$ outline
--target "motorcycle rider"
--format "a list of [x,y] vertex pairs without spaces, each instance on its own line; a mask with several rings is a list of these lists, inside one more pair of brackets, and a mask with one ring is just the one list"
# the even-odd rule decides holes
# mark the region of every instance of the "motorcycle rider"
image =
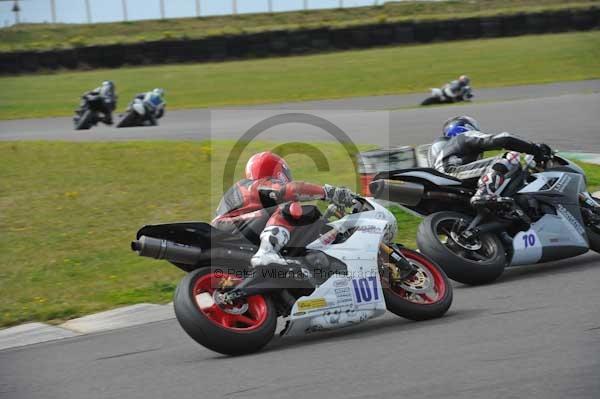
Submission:
[[157,124],[157,119],[159,119],[164,115],[165,107],[166,103],[164,99],[164,89],[160,88],[156,88],[152,90],[144,93],[137,94],[134,98],[142,100],[147,110],[148,110],[147,115],[149,121],[151,125],[156,126]]
[[245,168],[245,179],[238,182],[226,192],[221,200],[212,224],[222,230],[241,233],[248,237],[260,238],[260,247],[251,260],[251,265],[255,267],[273,264],[286,265],[285,261],[279,252],[290,240],[290,235],[301,222],[304,215],[299,201],[326,200],[344,207],[352,205],[354,195],[349,189],[327,185],[323,186],[306,182],[292,180],[292,174],[285,160],[268,151],[252,155]]
[[456,80],[454,80],[446,84],[442,89],[443,92],[446,97],[453,100],[462,99],[460,98],[468,99],[472,98],[471,87],[469,86],[470,82],[470,78],[466,75],[462,75]]
[[[117,99],[116,90],[115,86],[113,82],[108,80],[102,82],[100,86],[92,90],[87,92],[82,95],[82,100],[85,101],[90,98],[98,96],[102,99],[103,108],[104,108],[102,112],[104,116],[103,122],[108,125],[112,125],[113,121],[112,116],[113,111],[116,109],[117,103]],[[80,117],[82,112],[81,107],[76,112]]]
[[[471,200],[472,204],[483,205],[497,200],[505,185],[506,178],[520,168],[520,153],[525,153],[533,155],[536,162],[545,162],[552,156],[552,151],[548,145],[529,142],[506,132],[494,135],[482,133],[479,123],[475,119],[468,116],[459,116],[450,119],[445,122],[442,129],[443,137],[439,138],[431,147],[429,151],[429,158],[432,165],[436,170],[463,180],[478,178],[477,191]],[[483,153],[489,150],[502,150],[509,150],[501,156],[482,159]]]

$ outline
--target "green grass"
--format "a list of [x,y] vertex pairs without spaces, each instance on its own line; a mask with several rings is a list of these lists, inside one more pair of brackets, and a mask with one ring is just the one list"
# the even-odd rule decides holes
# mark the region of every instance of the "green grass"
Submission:
[[[189,220],[209,221],[220,197],[221,176],[232,142],[136,142],[122,143],[0,142],[0,317],[0,327],[32,320],[62,320],[123,305],[144,302],[166,302],[171,300],[173,289],[183,273],[166,262],[138,257],[129,250],[129,244],[139,227],[145,224]],[[317,144],[331,165],[331,170],[321,172],[303,155],[286,156],[297,178],[320,183],[344,185],[356,190],[352,164],[346,152],[338,144]],[[418,218],[396,211],[399,221],[399,241],[413,247]],[[278,144],[256,142],[251,144],[241,157],[235,176],[239,176],[249,154],[272,148]],[[600,168],[584,164],[591,185],[596,189],[600,183]]]
[[596,78],[600,77],[600,31],[467,41],[342,52],[320,55],[206,64],[153,66],[0,78],[0,119],[70,115],[78,104],[78,99],[82,92],[96,86],[101,80],[110,79],[115,80],[120,97],[119,109],[123,109],[135,93],[157,86],[166,88],[168,109],[250,104],[369,95],[377,95],[426,91],[465,72],[471,76],[475,88]]
[[93,24],[88,25],[70,24],[26,24],[0,29],[0,52],[20,50],[38,50],[75,47],[102,44],[130,43],[180,38],[197,38],[227,34],[241,34],[265,31],[325,27],[337,27],[408,20],[437,19],[446,19],[459,17],[510,14],[555,9],[587,7],[600,4],[598,0],[479,0],[475,1],[458,1],[428,2],[410,1],[386,4],[382,6],[327,10],[302,11],[270,14],[266,13],[211,17]]

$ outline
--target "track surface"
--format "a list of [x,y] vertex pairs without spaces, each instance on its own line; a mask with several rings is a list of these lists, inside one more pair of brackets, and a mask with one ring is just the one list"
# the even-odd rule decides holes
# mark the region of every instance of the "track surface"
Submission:
[[[600,80],[477,90],[475,103],[424,108],[404,108],[416,106],[426,94],[395,96],[385,96],[246,107],[241,112],[231,108],[216,110],[188,110],[168,112],[159,127],[118,129],[101,125],[89,131],[73,132],[70,118],[55,118],[32,120],[18,120],[0,121],[0,140],[58,140],[83,141],[149,139],[172,140],[194,140],[227,138],[236,139],[253,124],[272,114],[264,110],[290,111],[301,110],[322,116],[339,126],[357,143],[388,145],[420,144],[431,142],[439,133],[443,121],[458,114],[469,114],[480,120],[485,131],[493,132],[508,131],[536,141],[543,141],[558,149],[573,151],[600,152],[600,131],[597,114],[600,109]],[[332,137],[318,129],[299,124],[290,124],[271,128],[260,135],[259,139],[280,140],[329,141]]]
[[[600,398],[600,254],[589,254],[572,260],[508,270],[496,284],[479,287],[456,286],[454,304],[445,318],[419,324],[388,315],[357,327],[300,338],[277,338],[261,353],[238,358],[222,357],[199,346],[185,335],[175,320],[7,350],[0,352],[0,397],[5,398],[205,398],[460,398],[471,397],[494,398]],[[430,141],[445,118],[458,113],[469,113],[479,118],[489,130],[510,130],[563,149],[600,152],[597,114],[600,109],[600,95],[580,93],[599,90],[599,82],[478,91],[478,100],[512,100],[438,108],[398,110],[391,115],[391,124],[403,128],[393,136],[392,144],[415,144]],[[70,133],[68,118],[36,121],[0,121],[0,139],[114,140],[119,139],[206,139],[209,120],[207,111],[171,111],[160,128],[120,130],[101,128],[85,133]],[[381,97],[278,106],[281,109],[386,109],[402,107],[422,97]],[[371,121],[369,113],[335,112],[351,127],[350,136],[358,142],[387,144],[388,138],[372,134],[378,122]],[[265,132],[261,138],[332,139],[291,124],[284,129]],[[219,126],[218,137],[230,137],[228,132],[248,125],[243,115]]]
[[437,320],[417,323],[398,318],[390,314],[357,327],[300,338],[278,338],[262,352],[238,358],[223,357],[200,347],[185,335],[175,320],[0,352],[0,397],[29,399],[44,398],[141,398],[345,398],[599,398],[600,391],[600,254],[590,254],[568,261],[508,270],[496,284],[479,287],[456,286],[454,304],[446,317]]

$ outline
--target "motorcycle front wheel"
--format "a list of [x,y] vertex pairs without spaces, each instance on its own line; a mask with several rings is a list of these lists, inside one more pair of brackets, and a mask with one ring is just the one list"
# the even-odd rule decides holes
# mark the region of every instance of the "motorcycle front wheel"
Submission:
[[421,105],[424,106],[435,104],[440,104],[441,102],[438,97],[434,96],[431,96],[422,101]]
[[383,281],[383,290],[387,308],[393,313],[399,316],[416,321],[426,320],[440,317],[444,315],[451,305],[453,298],[452,286],[443,270],[431,260],[422,254],[402,247],[401,252],[417,271],[407,278],[398,282]]
[[271,298],[267,296],[259,295],[252,296],[231,305],[219,304],[215,299],[221,284],[225,279],[237,285],[242,281],[239,277],[218,271],[208,266],[191,272],[180,281],[174,296],[174,309],[178,321],[186,333],[198,343],[211,350],[228,355],[240,355],[257,351],[266,345],[274,336],[277,320],[277,313]]
[[90,129],[93,123],[94,113],[90,110],[86,110],[79,118],[75,123],[75,129],[78,130],[85,130]]
[[507,262],[507,258],[504,247],[499,237],[491,233],[482,234],[470,242],[465,242],[460,238],[462,231],[457,230],[458,226],[464,226],[471,222],[472,217],[456,212],[439,212],[426,217],[419,226],[417,234],[417,244],[421,252],[433,259],[446,273],[450,279],[466,284],[475,285],[489,283],[495,280],[502,274]]

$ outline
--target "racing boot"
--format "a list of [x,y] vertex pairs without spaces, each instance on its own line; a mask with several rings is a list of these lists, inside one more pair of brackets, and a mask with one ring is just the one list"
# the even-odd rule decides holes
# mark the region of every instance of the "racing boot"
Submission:
[[497,205],[499,203],[504,203],[511,202],[511,199],[499,196],[508,182],[506,177],[516,171],[520,166],[520,153],[511,151],[504,154],[502,158],[498,159],[482,177],[478,180],[478,188],[475,194],[471,199],[471,204],[475,207],[484,207]]
[[263,230],[260,236],[261,242],[258,250],[251,259],[251,263],[252,267],[266,266],[272,264],[283,265],[287,264],[286,260],[281,256],[279,252],[288,242],[290,238],[290,233],[286,228],[278,226],[269,226]]

